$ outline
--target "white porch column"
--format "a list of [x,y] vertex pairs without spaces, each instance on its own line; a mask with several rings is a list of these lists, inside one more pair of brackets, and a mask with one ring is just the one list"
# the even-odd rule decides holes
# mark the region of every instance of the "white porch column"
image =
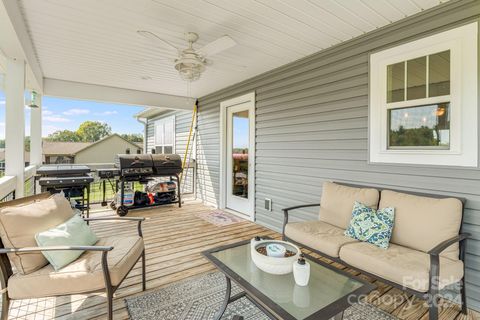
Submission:
[[16,176],[16,184],[15,195],[17,199],[24,196],[24,168],[25,167],[24,152],[25,121],[24,93],[25,87],[25,62],[20,59],[15,59],[7,58],[6,68],[5,85],[6,115],[5,113],[5,176]]
[[31,108],[30,137],[30,165],[34,165],[38,166],[42,164],[43,157],[42,156],[42,96],[38,93],[35,101],[38,108]]

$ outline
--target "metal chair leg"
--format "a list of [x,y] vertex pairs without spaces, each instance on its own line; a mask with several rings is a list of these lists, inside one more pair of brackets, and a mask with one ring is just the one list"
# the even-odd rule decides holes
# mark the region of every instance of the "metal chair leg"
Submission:
[[142,291],[145,291],[146,289],[146,261],[145,250],[143,250],[142,255]]
[[113,292],[108,292],[111,290],[107,290],[107,304],[108,320],[113,320]]
[[3,293],[4,297],[2,300],[2,308],[1,313],[2,311],[1,318],[3,320],[8,320],[9,310],[10,300],[8,297],[7,293]]
[[105,284],[105,288],[107,299],[107,306],[108,320],[113,320],[113,294],[115,290],[112,285],[110,275],[108,268],[108,262],[107,255],[108,251],[103,251],[102,254],[102,267],[104,278]]
[[430,294],[429,299],[429,320],[438,320],[438,295],[436,294]]
[[465,277],[461,280],[460,285],[461,301],[462,305],[461,306],[461,310],[464,315],[467,315],[468,311],[467,303],[466,290]]
[[467,315],[468,311],[467,304],[466,290],[465,273],[465,263],[466,243],[467,239],[464,239],[464,240],[460,242],[460,253],[459,257],[463,262],[463,273],[464,275],[460,282],[460,289],[461,301],[462,305],[461,306],[461,310],[464,315]]

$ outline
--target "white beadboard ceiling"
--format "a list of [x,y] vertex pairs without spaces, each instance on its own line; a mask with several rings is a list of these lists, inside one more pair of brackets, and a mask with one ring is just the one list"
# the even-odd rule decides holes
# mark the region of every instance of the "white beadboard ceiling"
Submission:
[[[19,0],[21,9],[45,77],[50,78],[177,95],[199,97],[332,46],[439,4],[445,0],[230,0],[88,0],[75,1],[54,0]],[[230,35],[239,45],[211,57],[213,64],[209,66],[199,81],[193,82],[189,88],[179,77],[171,62],[161,61],[138,64],[138,60],[159,58],[168,54],[164,48],[156,47],[136,33],[137,30],[149,30],[179,47],[185,47],[184,33],[190,30],[201,35],[197,45],[201,46],[225,34]]]

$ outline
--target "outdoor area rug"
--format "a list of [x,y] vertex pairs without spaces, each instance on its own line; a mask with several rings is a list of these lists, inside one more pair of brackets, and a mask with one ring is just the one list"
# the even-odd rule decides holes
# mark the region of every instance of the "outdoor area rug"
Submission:
[[204,220],[217,226],[225,226],[244,221],[246,221],[232,214],[225,212],[221,210],[216,210],[212,211],[200,213],[194,215]]
[[[223,274],[219,272],[214,272],[174,283],[157,291],[125,299],[130,318],[131,320],[211,320],[222,303],[225,295],[226,282]],[[354,305],[345,311],[344,316],[344,320],[392,320],[396,318],[369,304],[362,303]],[[242,298],[229,305],[222,319],[230,319],[235,315],[242,315],[245,320],[268,320],[269,318],[265,315],[252,303],[247,298]],[[232,295],[240,292],[239,287],[232,281]]]

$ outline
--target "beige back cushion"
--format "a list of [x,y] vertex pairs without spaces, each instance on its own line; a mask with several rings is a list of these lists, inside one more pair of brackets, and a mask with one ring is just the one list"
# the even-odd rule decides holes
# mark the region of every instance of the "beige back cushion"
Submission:
[[377,209],[379,197],[379,191],[373,188],[359,188],[340,185],[332,182],[325,182],[323,186],[319,219],[320,220],[343,229],[346,229],[349,225],[352,215],[353,206],[355,201],[360,202],[373,209]]
[[[446,198],[442,199],[419,196],[396,192],[388,190],[382,190],[379,208],[391,207],[395,207],[395,219],[391,242],[395,244],[418,250],[423,252],[427,252],[443,241],[449,239],[458,235],[461,227],[462,215],[462,204],[460,200],[453,198]],[[457,243],[444,251],[441,255],[455,260],[459,258],[459,249]]]
[[[37,247],[37,244],[34,237],[36,233],[47,230],[64,222],[73,216],[73,211],[68,200],[63,196],[56,194],[46,199],[28,203],[23,205],[17,205],[0,208],[0,235],[5,248]],[[37,253],[19,253],[9,254],[10,259],[18,271],[23,274],[28,274],[43,267],[48,263],[40,251]]]
[[46,192],[41,193],[36,195],[28,196],[0,203],[0,209],[6,207],[16,206],[20,206],[32,203],[41,200],[47,199],[51,197],[51,193],[47,192]]

